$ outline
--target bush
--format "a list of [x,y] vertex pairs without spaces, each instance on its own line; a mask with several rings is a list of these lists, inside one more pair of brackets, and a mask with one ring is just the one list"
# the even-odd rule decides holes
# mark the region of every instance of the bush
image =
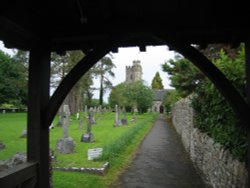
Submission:
[[[240,128],[240,122],[233,111],[231,107],[225,99],[220,93],[210,80],[206,78],[201,82],[199,84],[197,88],[196,88],[192,97],[192,105],[196,112],[195,119],[195,126],[199,128],[201,131],[205,132],[210,136],[217,142],[223,145],[228,149],[229,149],[234,157],[242,161],[245,161],[247,156],[247,132],[241,129]],[[235,59],[229,58],[222,50],[220,53],[220,58],[214,60],[214,64],[220,69],[238,90],[245,99],[246,95],[244,91],[246,77],[245,79],[244,58],[244,52],[243,47]]]

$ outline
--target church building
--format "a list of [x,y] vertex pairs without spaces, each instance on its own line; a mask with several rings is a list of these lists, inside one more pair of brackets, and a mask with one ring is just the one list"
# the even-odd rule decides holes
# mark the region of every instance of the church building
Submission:
[[[132,83],[137,81],[142,80],[142,67],[139,60],[134,60],[132,66],[126,66],[126,78],[125,82],[128,83]],[[167,90],[165,89],[162,89],[158,90],[154,90],[153,103],[152,107],[152,111],[163,113],[164,111],[163,99],[165,94],[166,94]]]

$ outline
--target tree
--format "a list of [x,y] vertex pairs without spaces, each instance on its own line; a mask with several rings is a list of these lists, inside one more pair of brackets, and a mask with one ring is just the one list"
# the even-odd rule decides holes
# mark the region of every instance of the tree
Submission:
[[115,105],[122,106],[130,109],[131,108],[128,102],[128,100],[125,94],[126,92],[126,85],[125,83],[121,83],[117,85],[118,86],[113,87],[112,91],[110,93],[109,99],[109,103],[111,107],[115,107]]
[[114,78],[115,76],[113,71],[111,70],[116,67],[115,66],[112,61],[110,57],[106,56],[105,56],[98,62],[96,64],[92,69],[92,70],[96,77],[100,77],[100,81],[99,96],[99,105],[103,105],[103,97],[107,89],[111,89],[112,87],[112,83],[109,79],[109,75],[110,76]]
[[152,81],[151,85],[152,89],[164,89],[164,87],[162,83],[162,80],[158,71],[157,71]]
[[191,94],[198,85],[199,82],[204,79],[204,74],[201,72],[188,60],[179,55],[175,55],[175,59],[171,59],[167,62],[165,62],[162,66],[163,71],[168,73],[170,75],[171,85],[172,86],[176,88],[176,89],[182,97],[185,97]]
[[[92,95],[92,90],[91,85],[93,85],[92,75],[91,71],[88,71],[75,85],[71,90],[63,102],[68,104],[70,109],[71,113],[75,113],[80,109],[81,109],[84,104],[83,103],[87,104],[86,105],[90,104],[90,102]],[[67,51],[65,55],[61,56],[56,54],[52,54],[52,72],[51,70],[52,78],[52,87],[56,88],[74,66],[77,63],[84,57],[84,54],[80,51]]]
[[113,108],[117,103],[117,105],[126,107],[127,110],[131,110],[132,108],[137,107],[140,113],[142,113],[146,112],[148,108],[152,106],[153,94],[153,92],[151,88],[145,85],[143,81],[136,81],[138,82],[130,83],[122,83],[113,88],[110,94],[109,99],[110,104]]
[[27,74],[25,66],[21,63],[15,60],[0,50],[0,104],[6,103],[14,105],[15,107],[19,107],[23,105],[26,105],[27,99]]

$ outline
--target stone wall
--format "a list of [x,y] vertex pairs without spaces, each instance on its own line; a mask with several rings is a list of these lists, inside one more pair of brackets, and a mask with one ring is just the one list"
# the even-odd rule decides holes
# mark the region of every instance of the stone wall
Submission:
[[190,100],[186,99],[182,99],[176,103],[172,110],[172,122],[177,131],[181,138],[184,146],[186,150],[190,155],[190,157],[198,171],[200,172],[204,180],[209,187],[218,188],[244,188],[248,187],[247,184],[248,176],[245,164],[240,162],[232,157],[228,150],[225,150],[219,143],[214,143],[213,139],[208,136],[204,133],[201,133],[198,129],[193,127],[193,118],[194,112],[190,105]]

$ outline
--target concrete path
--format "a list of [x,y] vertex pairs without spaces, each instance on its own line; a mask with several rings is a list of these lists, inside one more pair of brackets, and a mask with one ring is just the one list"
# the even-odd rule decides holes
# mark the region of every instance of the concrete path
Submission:
[[171,125],[167,125],[166,121],[161,114],[158,119],[154,125],[151,131],[146,137],[141,146],[134,160],[129,168],[121,175],[120,179],[110,187],[115,188],[204,188],[205,186],[199,175],[196,172],[190,160],[188,155],[185,151],[180,139],[175,130]]

